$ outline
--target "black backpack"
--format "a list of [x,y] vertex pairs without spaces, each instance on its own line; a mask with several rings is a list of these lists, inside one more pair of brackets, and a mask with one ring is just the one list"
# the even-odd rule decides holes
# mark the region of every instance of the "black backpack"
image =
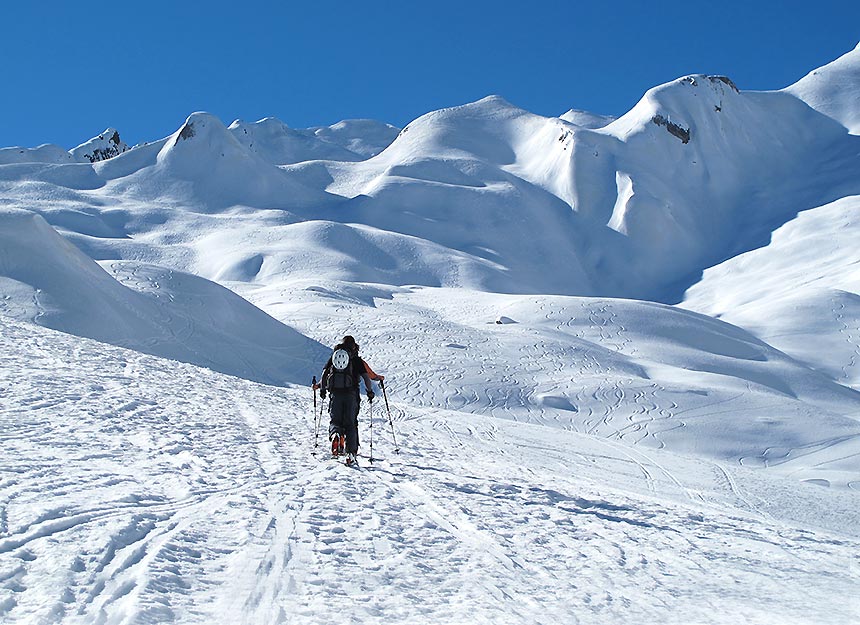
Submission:
[[335,392],[352,391],[355,387],[355,378],[353,370],[353,359],[345,349],[336,349],[332,355],[331,360],[332,364],[326,382],[326,387],[328,392]]

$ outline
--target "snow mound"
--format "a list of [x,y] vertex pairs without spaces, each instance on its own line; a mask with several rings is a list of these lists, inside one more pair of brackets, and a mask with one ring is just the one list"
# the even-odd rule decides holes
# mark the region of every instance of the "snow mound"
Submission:
[[860,197],[852,196],[805,212],[776,231],[769,245],[734,258],[704,272],[703,279],[687,292],[683,305],[688,308],[721,318],[746,328],[783,351],[846,384],[860,388],[860,270],[860,251],[855,243],[860,237]]
[[234,121],[229,128],[239,142],[268,162],[278,165],[285,165],[315,160],[324,160],[354,162],[364,160],[377,154],[387,147],[396,137],[399,131],[396,127],[372,120],[346,120],[330,126],[294,130],[273,116],[253,123],[247,123],[241,120]]
[[196,244],[199,260],[195,271],[218,282],[243,282],[259,284],[274,284],[288,276],[290,280],[336,280],[400,285],[415,284],[456,287],[493,284],[499,287],[505,284],[506,271],[490,261],[473,254],[453,253],[450,249],[419,238],[359,225],[315,220],[280,226],[271,226],[263,230],[252,228],[215,233],[201,238]]
[[786,93],[791,93],[805,102],[814,109],[838,121],[853,134],[860,134],[860,43],[856,48],[830,63],[813,71],[793,85],[785,89]]
[[299,131],[306,133],[311,133],[316,137],[329,143],[341,146],[363,158],[369,158],[380,153],[392,143],[399,133],[400,129],[392,125],[374,120],[364,119],[352,119],[341,121],[330,126],[314,127]]
[[200,278],[167,269],[128,262],[116,262],[109,265],[119,281],[61,236],[37,214],[17,209],[1,209],[0,217],[0,312],[17,319],[29,321],[67,333],[203,366],[234,375],[268,383],[304,380],[320,353],[317,344],[275,320],[225,288]]
[[250,151],[270,163],[277,165],[283,165],[312,160],[354,161],[363,160],[362,156],[337,144],[320,139],[316,135],[291,129],[278,119],[270,117],[253,123],[247,123],[240,120],[235,121],[228,127],[238,141]]
[[77,161],[82,162],[85,160],[91,162],[96,162],[110,159],[129,150],[129,146],[121,140],[119,133],[115,128],[107,128],[103,133],[76,147],[69,151]]
[[[153,149],[147,150],[144,156],[135,155],[135,150],[110,161],[112,163],[126,156],[131,157],[111,167],[99,168],[102,176],[119,175],[112,185],[113,191],[138,199],[148,200],[168,197],[212,212],[238,205],[266,208],[295,208],[326,205],[330,200],[325,193],[313,190],[241,144],[219,119],[211,114],[199,112],[189,116],[181,128],[163,142],[156,144],[160,149],[152,162]],[[132,173],[127,170],[130,163],[143,166]]]
[[579,127],[589,129],[595,129],[602,128],[616,120],[617,118],[613,116],[601,115],[576,109],[571,109],[560,116],[560,119],[571,123]]
[[428,156],[457,158],[468,157],[499,165],[513,163],[517,158],[511,142],[520,136],[519,127],[542,124],[545,120],[507,102],[503,97],[493,95],[469,104],[443,109],[425,114],[409,124],[402,130],[397,138],[378,158],[388,162],[420,154]]
[[34,148],[14,147],[0,148],[0,165],[23,163],[48,163],[57,164],[78,162],[78,159],[60,146],[49,144],[45,144]]

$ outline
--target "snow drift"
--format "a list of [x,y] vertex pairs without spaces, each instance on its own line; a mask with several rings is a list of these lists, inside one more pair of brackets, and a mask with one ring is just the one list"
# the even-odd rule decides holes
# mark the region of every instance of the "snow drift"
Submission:
[[38,214],[14,209],[1,209],[0,214],[0,311],[9,316],[66,332],[268,383],[303,382],[310,364],[320,359],[320,346],[280,323],[226,289],[196,276],[131,262],[118,262],[107,265],[119,281],[58,234]]
[[369,120],[349,120],[327,127],[304,129],[292,129],[276,118],[270,117],[250,124],[237,119],[228,127],[237,140],[249,150],[272,164],[284,165],[314,160],[360,161],[381,152],[396,136],[399,130],[391,126]]
[[860,70],[860,43],[854,50],[845,54],[835,61],[813,71],[785,91],[801,99],[814,109],[834,119],[845,126],[854,135],[860,134]]
[[701,282],[689,290],[684,301],[684,306],[745,327],[780,349],[824,372],[843,383],[858,387],[860,383],[860,273],[860,252],[856,243],[860,238],[860,197],[853,196],[801,213],[798,217],[777,230],[767,246],[739,256],[706,271]]

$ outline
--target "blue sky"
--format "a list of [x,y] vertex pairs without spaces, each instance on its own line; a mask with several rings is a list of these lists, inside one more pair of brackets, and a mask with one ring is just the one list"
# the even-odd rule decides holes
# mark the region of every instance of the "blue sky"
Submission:
[[860,40],[860,1],[712,2],[690,1],[589,3],[534,0],[527,2],[443,0],[434,3],[366,1],[266,2],[122,2],[46,0],[6,4],[0,24],[0,146],[56,143],[69,148],[114,125],[129,143],[157,139],[173,132],[192,111],[207,110],[228,123],[237,118],[253,120],[272,115],[295,127],[330,124],[345,118],[370,117],[401,126],[425,112],[497,94],[526,109],[544,115],[558,115],[573,107],[617,116],[632,107],[648,88],[688,73],[722,73],[731,76],[741,89],[779,89],[853,48]]

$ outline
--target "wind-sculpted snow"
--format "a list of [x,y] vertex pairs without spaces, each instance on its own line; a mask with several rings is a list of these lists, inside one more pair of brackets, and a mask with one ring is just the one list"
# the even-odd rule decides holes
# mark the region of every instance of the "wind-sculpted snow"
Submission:
[[682,456],[557,429],[411,405],[400,373],[390,369],[387,379],[401,453],[395,454],[381,405],[374,404],[374,464],[369,464],[369,408],[362,413],[362,468],[355,470],[314,455],[312,405],[309,388],[273,388],[0,318],[0,437],[4,451],[0,458],[0,619],[11,624],[37,622],[315,623],[340,621],[346,612],[354,623],[487,623],[608,622],[845,624],[857,613],[855,555],[860,547],[857,492],[827,489],[717,461]]
[[366,158],[375,156],[389,146],[399,133],[400,129],[389,124],[369,119],[352,119],[340,121],[330,126],[315,127],[302,130],[303,133],[312,134],[319,139],[342,146],[354,153]]
[[276,165],[284,165],[314,160],[360,161],[379,153],[392,142],[400,130],[395,127],[370,120],[348,120],[331,126],[307,129],[292,129],[278,119],[271,117],[252,123],[236,120],[228,127],[234,136],[251,152]]
[[769,245],[730,260],[706,271],[701,282],[688,291],[683,306],[721,318],[749,329],[762,339],[843,383],[857,387],[860,382],[860,280],[860,250],[857,245],[860,235],[860,197],[854,196],[806,211],[776,231]]
[[575,109],[570,109],[559,118],[582,128],[593,129],[603,128],[611,122],[615,121],[615,117],[596,114],[586,111]]
[[76,158],[62,147],[50,144],[46,144],[34,148],[16,147],[8,147],[0,148],[0,165],[19,163],[71,163],[78,162]]
[[785,90],[801,99],[814,109],[840,122],[853,134],[860,134],[860,70],[860,43],[856,48],[830,63],[811,72],[801,80]]
[[198,210],[217,211],[237,205],[280,209],[327,205],[330,201],[325,192],[313,190],[246,147],[214,116],[204,113],[193,113],[179,130],[166,140],[156,145],[160,148],[153,160],[153,146],[144,146],[146,156],[142,158],[132,151],[111,159],[110,164],[97,170],[105,178],[115,175],[120,177],[111,180],[110,194],[148,201],[167,198]]
[[[195,112],[172,136],[96,164],[6,165],[0,172],[0,201],[40,212],[51,222],[59,197],[80,200],[92,213],[120,210],[132,215],[125,235],[161,230],[173,242],[215,257],[190,259],[178,269],[188,270],[217,263],[221,252],[196,245],[196,238],[234,225],[216,220],[187,229],[187,213],[233,214],[251,211],[241,233],[249,257],[263,255],[264,235],[256,243],[247,235],[267,210],[281,210],[283,223],[323,220],[364,226],[426,240],[433,255],[421,263],[436,263],[436,249],[447,249],[456,264],[465,254],[504,269],[504,282],[478,275],[468,287],[497,292],[617,296],[677,302],[707,267],[766,244],[772,231],[803,210],[860,192],[860,140],[843,125],[855,99],[841,96],[839,113],[806,104],[807,88],[764,93],[743,91],[725,76],[691,75],[651,89],[629,113],[605,125],[572,111],[567,120],[533,115],[495,96],[462,106],[431,112],[408,124],[391,143],[394,128],[360,119],[315,129],[294,130],[272,117],[253,123],[236,122],[228,130],[215,116]],[[816,76],[818,94],[827,83],[843,95],[856,80],[838,68],[854,66],[851,53]],[[375,279],[396,286],[410,282],[410,276],[390,272]],[[375,270],[371,259],[353,273],[371,277]],[[284,247],[306,246],[307,241],[287,239]],[[126,244],[112,256],[131,258]],[[283,279],[290,279],[290,266],[283,266]],[[426,286],[439,284],[435,275]]]
[[310,363],[318,361],[325,349],[245,302],[229,290],[201,278],[175,271],[128,261],[105,262],[105,270],[56,233],[40,216],[26,211],[2,209],[0,217],[0,313],[70,333],[191,363],[262,382],[278,384],[302,380]]

